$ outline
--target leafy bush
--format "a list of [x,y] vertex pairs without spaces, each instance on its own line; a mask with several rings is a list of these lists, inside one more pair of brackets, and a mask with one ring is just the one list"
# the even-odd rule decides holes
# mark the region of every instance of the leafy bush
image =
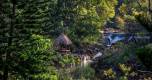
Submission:
[[138,49],[136,53],[137,53],[137,55],[143,64],[150,70],[152,70],[152,59],[151,61],[152,57],[152,44],[150,44],[142,48]]
[[65,54],[67,55],[64,55],[59,58],[59,62],[62,68],[70,67],[71,65],[75,64],[79,64],[80,61],[79,58],[70,54]]

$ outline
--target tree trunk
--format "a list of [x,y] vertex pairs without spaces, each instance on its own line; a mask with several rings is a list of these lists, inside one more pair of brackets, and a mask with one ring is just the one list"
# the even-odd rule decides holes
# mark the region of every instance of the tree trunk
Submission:
[[[13,38],[12,39],[14,28],[14,23],[15,25],[14,21],[15,23],[15,12],[16,6],[15,2],[12,2],[13,5],[12,10],[13,14],[12,12],[11,22],[9,30],[9,34],[8,43],[8,47],[12,46],[12,42]],[[6,54],[5,63],[4,67],[3,80],[8,80],[9,66],[8,62],[9,62],[11,51],[10,49],[9,49]]]

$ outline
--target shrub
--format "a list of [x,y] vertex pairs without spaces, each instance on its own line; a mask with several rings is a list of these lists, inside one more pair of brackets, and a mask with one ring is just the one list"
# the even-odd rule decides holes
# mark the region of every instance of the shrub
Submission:
[[138,49],[136,53],[138,57],[145,66],[150,70],[152,70],[152,59],[151,61],[152,57],[152,44],[150,44],[142,48]]

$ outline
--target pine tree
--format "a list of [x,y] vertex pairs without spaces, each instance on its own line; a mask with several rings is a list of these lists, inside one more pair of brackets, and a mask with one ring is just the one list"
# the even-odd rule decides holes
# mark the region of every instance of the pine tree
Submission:
[[[48,22],[49,8],[48,8],[51,2],[48,0],[34,1],[36,0],[23,0],[25,1],[17,0],[11,0],[13,1],[7,0],[2,0],[0,3],[1,4],[0,7],[1,11],[0,12],[1,13],[0,16],[1,21],[0,26],[1,30],[0,31],[0,50],[1,54],[0,61],[1,62],[0,67],[0,72],[3,72],[0,75],[3,75],[3,80],[8,80],[9,78],[11,79],[12,77],[16,79],[32,79],[41,78],[45,76],[45,72],[49,72],[49,70],[46,71],[46,70],[49,65],[47,62],[49,59],[49,54],[47,49],[51,47],[50,44],[52,43],[45,38],[40,36],[39,36],[42,32],[41,28],[47,25]],[[42,63],[46,63],[47,64],[42,64]],[[40,74],[43,73],[43,75]],[[37,35],[32,35],[35,34]],[[29,57],[32,56],[34,57]]]

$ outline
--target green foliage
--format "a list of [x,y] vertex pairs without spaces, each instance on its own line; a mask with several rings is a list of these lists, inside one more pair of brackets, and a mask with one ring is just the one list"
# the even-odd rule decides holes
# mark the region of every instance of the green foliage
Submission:
[[122,71],[123,72],[125,76],[129,75],[130,71],[131,71],[131,67],[127,66],[124,64],[119,64],[120,71],[121,69]]
[[104,71],[104,75],[109,78],[114,79],[116,78],[116,74],[112,69],[112,68],[109,69]]
[[124,15],[124,19],[127,21],[132,21],[132,22],[136,21],[136,19],[134,15]]
[[[64,68],[69,67],[74,64],[79,64],[80,63],[79,60],[80,62],[79,58],[73,55],[70,54],[64,55],[59,58],[58,57],[59,63],[63,69],[64,67],[66,67]],[[60,54],[60,53],[59,52],[59,54]]]
[[125,28],[125,22],[123,18],[119,16],[117,16],[115,17],[115,21],[116,23],[118,28],[122,30],[126,29]]
[[95,73],[94,69],[93,69],[89,66],[85,66],[87,67],[83,67],[77,68],[74,72],[74,79],[88,79],[86,80],[90,79],[88,80],[94,79]]
[[73,56],[75,55],[68,53],[70,54],[64,54],[64,55],[60,53],[56,52],[52,52],[52,53],[50,57],[51,61],[50,59],[50,65],[58,68],[65,68],[65,69],[72,66],[72,65],[76,65],[80,63],[80,58],[77,56]]
[[58,73],[56,68],[54,67],[49,67],[51,72],[49,73],[52,73],[47,76],[50,76],[50,80],[58,80],[59,78],[58,77]]
[[51,8],[50,15],[51,25],[47,27],[46,28],[45,26],[43,30],[48,33],[50,33],[54,36],[56,36],[60,34],[61,32],[65,32],[72,40],[75,43],[79,43],[80,41],[86,43],[93,43],[98,40],[99,34],[98,29],[104,28],[103,27],[104,23],[110,18],[114,16],[114,6],[115,6],[117,1],[115,0],[101,0],[97,1],[93,0],[85,1],[87,0],[72,0],[74,1],[68,0],[57,0],[59,1],[54,1],[54,4],[51,6],[49,7]]
[[127,80],[129,79],[125,76],[123,76],[118,79],[120,80]]
[[[49,23],[48,22],[48,7],[50,3],[50,1],[46,0],[41,1],[27,0],[16,0],[15,4],[12,3],[11,0],[1,0],[0,5],[0,21],[1,19],[0,28],[3,30],[0,30],[0,41],[0,46],[3,48],[0,48],[0,52],[4,54],[0,54],[0,63],[1,61],[0,68],[1,66],[0,71],[5,76],[7,76],[9,74],[8,78],[13,77],[10,79],[14,79],[15,77],[18,79],[36,79],[34,78],[48,79],[45,77],[49,77],[47,73],[50,71],[46,69],[49,65],[48,59],[49,60],[50,60],[49,57],[51,53],[48,52],[49,48],[51,48],[52,41],[41,36],[36,35],[32,35],[33,33],[40,34],[42,33],[41,27],[46,26],[45,24]],[[3,73],[6,72],[6,74]]]
[[90,80],[94,79],[95,72],[94,69],[93,69],[89,66],[85,67],[75,66],[71,67],[69,67],[65,69],[59,69],[58,72],[58,79],[61,80],[76,80],[74,79],[78,80],[76,79],[86,80]]
[[[0,35],[0,79],[4,72],[5,65],[8,65],[9,78],[16,80],[16,79],[21,80],[56,80],[63,79],[67,80],[76,79],[94,79],[95,72],[92,68],[88,67],[79,68],[75,70],[70,70],[74,72],[71,74],[69,70],[63,70],[63,74],[60,76],[61,73],[59,74],[56,68],[61,68],[65,69],[74,64],[80,64],[80,58],[77,57],[70,54],[63,55],[59,53],[52,50],[52,41],[44,36],[46,35],[50,37],[55,37],[61,33],[61,32],[65,32],[70,38],[75,43],[79,44],[83,43],[87,43],[91,44],[96,43],[100,35],[98,30],[102,29],[106,21],[115,16],[115,8],[117,4],[117,0],[16,0],[15,8],[14,9],[16,14],[12,15],[12,2],[9,0],[1,0],[0,3]],[[138,11],[136,1],[134,0],[124,0],[126,1],[120,8],[121,14],[126,14],[124,19],[120,17],[116,17],[116,22],[121,29],[124,29],[125,19],[129,21],[129,20],[134,21],[134,17],[127,14],[132,10]],[[150,60],[152,58],[150,53],[152,53],[150,45],[140,49],[137,53],[142,62],[149,68],[152,68],[150,63],[152,63]],[[143,13],[137,17],[140,23],[144,25],[147,29],[151,31],[151,27],[152,19],[151,14]],[[117,55],[110,58],[112,63],[116,61],[119,62],[124,60],[128,60],[130,56],[129,53],[132,52],[127,50],[128,53],[123,55]],[[123,64],[118,65],[124,74],[119,80],[126,80],[131,68]],[[111,68],[104,71],[104,75],[110,78],[114,78],[118,75]],[[6,56],[8,54],[10,55],[7,59]],[[146,7],[146,3],[144,3],[144,8]],[[13,25],[13,29],[9,28]],[[133,6],[134,9],[129,9]],[[130,5],[134,3],[136,5]],[[11,42],[11,45],[7,45]],[[123,45],[119,46],[122,47]],[[141,0],[144,1],[146,0]]]
[[13,63],[17,63],[14,65],[13,64],[14,69],[13,70],[19,74],[17,75],[21,75],[24,79],[41,79],[39,80],[49,79],[49,73],[50,57],[52,53],[51,52],[53,51],[49,52],[50,47],[51,49],[52,42],[50,40],[38,35],[33,35],[29,38],[31,39],[25,40],[22,42],[24,44],[20,44],[20,51],[19,51],[15,54],[17,59],[17,61]]
[[101,20],[105,20],[105,21],[109,18],[113,18],[115,15],[115,10],[114,12],[115,8],[115,7],[117,4],[117,0],[100,0],[97,6],[97,11],[98,15],[103,19]]
[[127,5],[123,3],[120,7],[119,10],[121,15],[123,15],[127,13],[127,7],[126,9]]
[[60,78],[57,80],[73,80],[71,73],[73,71],[72,68],[69,68],[65,69],[60,69],[58,73],[59,73],[58,77]]
[[151,61],[152,57],[152,44],[150,44],[142,48],[137,49],[137,52],[136,53],[138,57],[145,66],[150,70],[152,70],[152,59]]
[[[21,35],[17,33],[35,33],[40,34],[40,33],[42,34],[43,33],[42,28],[43,27],[44,27],[48,26],[49,22],[49,12],[50,8],[49,7],[51,3],[51,1],[45,0],[38,1],[31,0],[27,0],[23,1],[19,1],[17,2],[18,4],[16,6],[16,24],[15,28],[19,28],[20,30],[20,32],[17,31],[15,35]],[[21,27],[22,25],[22,29]]]
[[98,39],[99,35],[100,37],[98,30],[99,29],[94,28],[96,27],[88,23],[84,23],[82,22],[78,24],[79,25],[74,27],[76,28],[70,27],[72,28],[68,28],[71,30],[68,30],[69,37],[71,38],[73,42],[78,43],[91,43],[89,44],[95,43]]
[[143,13],[136,16],[136,17],[139,22],[149,31],[151,32],[152,30],[152,14],[150,13]]

